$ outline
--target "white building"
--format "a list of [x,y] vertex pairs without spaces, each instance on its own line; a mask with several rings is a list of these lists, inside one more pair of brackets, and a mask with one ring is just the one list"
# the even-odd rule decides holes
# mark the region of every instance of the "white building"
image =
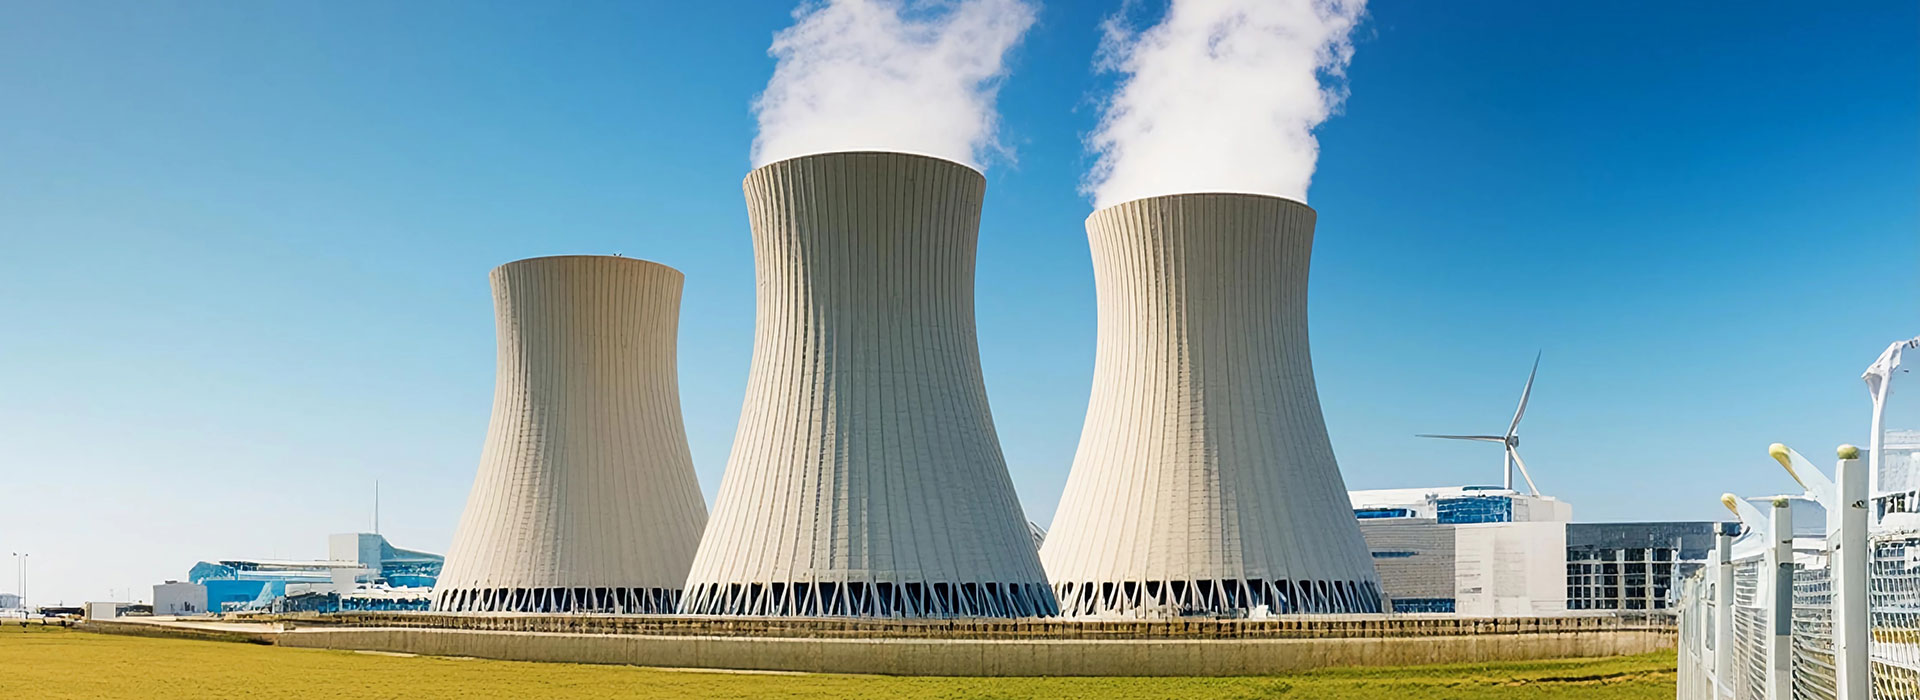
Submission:
[[1567,610],[1567,529],[1572,513],[1571,505],[1557,499],[1489,485],[1352,491],[1347,495],[1395,612],[1448,612],[1478,616],[1523,616],[1557,614]]
[[1567,522],[1521,522],[1463,524],[1455,526],[1456,613],[1469,616],[1539,616],[1560,614],[1567,611]]
[[137,604],[126,602],[95,602],[91,601],[84,603],[83,608],[86,620],[111,620],[127,615]]
[[[683,428],[677,380],[676,343],[682,274],[664,265],[620,257],[564,256],[523,260],[500,266],[491,273],[497,318],[498,371],[492,417],[475,482],[434,592],[434,610],[455,611],[673,613],[707,515]],[[340,542],[364,561],[361,542]]]
[[1100,309],[1092,396],[1074,464],[1042,554],[1064,614],[1090,616],[1378,612],[1383,604],[1375,569],[1344,497],[1345,489],[1322,418],[1307,342],[1307,285],[1315,212],[1305,204],[1275,197],[1237,194],[1183,194],[1134,200],[1096,211],[1086,220]]
[[153,586],[153,614],[168,616],[185,616],[202,615],[217,611],[208,611],[208,596],[206,586],[196,583],[176,581],[167,581]]
[[974,261],[985,178],[974,169],[941,159],[894,153],[855,152],[812,155],[773,163],[750,172],[744,184],[755,249],[757,317],[753,357],[741,419],[713,514],[688,581],[685,612],[702,614],[902,616],[1035,616],[1057,611],[994,431],[974,332]]
[[1883,435],[1880,469],[1874,474],[1874,513],[1878,527],[1889,530],[1920,530],[1920,430],[1886,430]]
[[1348,492],[1348,498],[1355,516],[1363,520],[1379,518],[1422,518],[1445,524],[1460,524],[1494,522],[1568,522],[1572,520],[1572,505],[1549,496],[1536,495],[1497,486],[1448,486],[1398,489],[1359,490]]

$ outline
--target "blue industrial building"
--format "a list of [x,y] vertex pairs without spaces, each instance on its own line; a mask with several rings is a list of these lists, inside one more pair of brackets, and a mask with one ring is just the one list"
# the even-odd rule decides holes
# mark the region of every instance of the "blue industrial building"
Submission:
[[294,607],[302,610],[328,612],[343,609],[425,609],[444,560],[442,555],[394,547],[381,535],[374,533],[350,533],[331,535],[328,560],[287,560],[231,559],[198,562],[189,570],[188,581],[206,587],[206,600],[198,608],[212,612],[243,610],[287,610],[289,598],[298,601]]

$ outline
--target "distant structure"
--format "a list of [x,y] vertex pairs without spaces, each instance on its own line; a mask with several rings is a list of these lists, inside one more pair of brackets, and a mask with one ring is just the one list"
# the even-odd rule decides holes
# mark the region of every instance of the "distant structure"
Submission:
[[1567,610],[1568,522],[1571,517],[1571,505],[1556,499],[1497,486],[1467,486],[1355,491],[1347,494],[1394,612],[1456,613],[1475,616],[1525,616],[1561,614]]
[[1571,505],[1554,497],[1520,492],[1500,486],[1454,486],[1394,489],[1358,490],[1347,493],[1355,516],[1362,520],[1397,518],[1425,519],[1448,525],[1519,522],[1568,522],[1573,518]]
[[966,166],[936,158],[895,153],[842,151],[769,163],[747,175],[744,185],[755,249],[757,292],[756,336],[747,393],[732,454],[688,583],[684,612],[698,614],[833,616],[1027,617],[1057,612],[994,431],[975,338],[974,265],[985,178]]
[[433,610],[461,612],[558,612],[673,613],[707,515],[682,423],[676,368],[676,341],[682,274],[666,266],[633,258],[561,255],[502,264],[491,273],[497,315],[498,372],[492,418],[475,482],[433,598]]
[[1302,203],[1265,195],[1183,194],[1130,201],[1094,212],[1087,221],[1099,301],[1098,344],[1091,401],[1076,458],[1042,555],[1064,614],[1082,616],[1236,615],[1377,612],[1383,607],[1378,579],[1352,514],[1322,417],[1308,347],[1306,294],[1315,211]]
[[1348,494],[1394,612],[1440,612],[1479,616],[1521,616],[1561,614],[1567,610],[1567,524],[1572,518],[1572,506],[1558,499],[1497,486],[1466,486],[1355,491]]
[[1514,490],[1513,473],[1516,465],[1525,480],[1530,494],[1536,496],[1541,495],[1518,452],[1519,439],[1518,427],[1525,413],[1539,365],[1541,355],[1537,354],[1514,415],[1504,435],[1459,435],[1421,434],[1416,437],[1499,443],[1503,445],[1503,476],[1502,489]]
[[1675,522],[1569,523],[1566,528],[1567,558],[1567,608],[1573,611],[1650,611],[1667,609],[1677,595],[1676,582],[1704,566],[1713,554],[1715,532],[1732,524],[1707,521]]
[[1883,431],[1880,470],[1874,474],[1877,489],[1873,493],[1875,521],[1888,529],[1920,529],[1920,430],[1905,430],[1896,429]]
[[[1474,616],[1551,615],[1566,612],[1667,610],[1675,581],[1703,565],[1711,553],[1714,532],[1724,524],[1709,521],[1573,523],[1571,505],[1557,499],[1494,486],[1468,486],[1354,491],[1348,494],[1394,612],[1456,613]],[[1803,510],[1812,522],[1823,518],[1808,508]]]
[[381,590],[382,594],[418,602],[405,607],[424,609],[427,595],[442,570],[442,555],[394,547],[382,536],[371,533],[348,533],[330,535],[328,560],[227,559],[200,561],[190,568],[186,582],[172,581],[154,585],[154,606],[164,614],[182,615],[220,612],[224,610],[270,610],[283,598],[314,592],[351,593]]
[[154,615],[175,616],[190,616],[207,614],[218,610],[208,610],[208,594],[206,586],[195,583],[170,580],[153,586],[152,606]]

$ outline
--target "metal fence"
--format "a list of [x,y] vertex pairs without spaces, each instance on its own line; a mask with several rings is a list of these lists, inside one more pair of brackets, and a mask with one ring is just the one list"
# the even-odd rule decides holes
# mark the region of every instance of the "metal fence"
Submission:
[[[1843,444],[1831,479],[1801,455],[1781,444],[1768,451],[1805,489],[1804,495],[1773,497],[1771,514],[1729,493],[1721,499],[1745,527],[1737,540],[1731,531],[1719,532],[1713,565],[1694,573],[1679,584],[1680,639],[1677,697],[1681,700],[1920,700],[1920,441],[1920,430],[1887,431],[1888,402],[1906,350],[1920,351],[1920,337],[1891,344],[1862,375],[1874,407],[1866,450]],[[1806,503],[1825,513],[1824,527],[1794,526],[1794,502]]]
[[[1775,670],[1770,663],[1770,633],[1778,598],[1769,595],[1770,552],[1748,551],[1731,562],[1731,595],[1717,596],[1714,566],[1703,569],[1680,583],[1680,700],[1775,700],[1766,693]],[[1875,534],[1870,539],[1871,556],[1865,592],[1868,599],[1867,664],[1870,698],[1920,700],[1920,532]],[[1799,538],[1793,547],[1790,608],[1782,611],[1788,621],[1788,666],[1778,671],[1788,677],[1792,700],[1839,700],[1839,671],[1834,620],[1837,598],[1831,555],[1823,539]],[[1720,602],[1724,600],[1731,612],[1726,653],[1720,657]]]

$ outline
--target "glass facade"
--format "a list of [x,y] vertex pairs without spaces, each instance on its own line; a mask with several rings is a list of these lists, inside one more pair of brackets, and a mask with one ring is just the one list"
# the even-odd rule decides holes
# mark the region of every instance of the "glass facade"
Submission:
[[1469,497],[1445,498],[1436,501],[1437,511],[1437,522],[1441,524],[1505,523],[1513,521],[1513,503],[1511,498],[1503,496],[1467,496]]

